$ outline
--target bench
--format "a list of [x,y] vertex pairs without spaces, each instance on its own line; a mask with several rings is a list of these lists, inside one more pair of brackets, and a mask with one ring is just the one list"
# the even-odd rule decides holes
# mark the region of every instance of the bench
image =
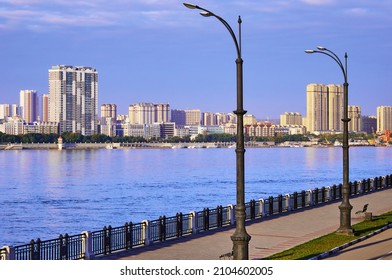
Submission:
[[372,212],[367,212],[368,204],[365,204],[363,207],[363,209],[356,212],[355,214],[364,214],[365,220],[369,221],[372,220]]
[[363,214],[367,212],[368,204],[365,204],[363,207],[363,209],[356,212],[355,214],[359,215],[357,214]]

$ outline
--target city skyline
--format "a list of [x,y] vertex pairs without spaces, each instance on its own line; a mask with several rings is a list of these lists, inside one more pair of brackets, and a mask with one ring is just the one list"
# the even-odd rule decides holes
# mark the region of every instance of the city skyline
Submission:
[[[118,113],[126,113],[129,105],[141,102],[170,103],[172,108],[181,109],[199,108],[206,112],[232,112],[235,108],[235,50],[228,33],[217,20],[200,17],[197,12],[185,8],[180,1],[113,1],[109,8],[103,1],[51,1],[37,0],[31,3],[27,1],[1,1],[0,18],[0,48],[1,72],[0,95],[1,103],[14,103],[21,89],[35,89],[40,94],[48,93],[47,69],[58,64],[91,66],[100,72],[99,105],[107,103],[118,104]],[[334,62],[322,57],[306,55],[303,51],[323,44],[342,57],[347,50],[348,57],[349,104],[361,106],[363,115],[376,115],[376,106],[391,105],[388,78],[392,73],[390,65],[392,38],[388,37],[392,24],[389,14],[392,9],[392,3],[385,1],[361,1],[307,0],[299,1],[224,1],[193,1],[198,5],[208,8],[228,21],[237,34],[237,15],[242,17],[242,39],[244,66],[244,109],[261,119],[274,118],[285,112],[298,112],[306,116],[306,85],[311,83],[332,84],[343,84],[343,77]]]

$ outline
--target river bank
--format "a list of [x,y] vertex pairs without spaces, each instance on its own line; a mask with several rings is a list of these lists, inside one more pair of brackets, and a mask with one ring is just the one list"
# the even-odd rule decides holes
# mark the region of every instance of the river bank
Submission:
[[[149,143],[139,142],[137,143],[66,143],[62,144],[61,149],[73,150],[74,149],[113,149],[136,148],[152,148],[177,149],[186,148],[190,149],[197,148],[235,148],[236,144],[235,142],[218,142],[192,143],[194,142],[186,143]],[[310,147],[319,147],[323,148],[328,147],[342,147],[338,145],[328,145],[311,142],[287,142],[276,144],[273,142],[255,142],[245,142],[245,148],[280,148],[278,147],[287,148]],[[43,149],[55,150],[59,149],[59,144],[55,143],[10,143],[8,144],[0,144],[0,150],[4,150]],[[388,145],[375,145],[363,143],[356,143],[354,142],[349,144],[352,147],[357,146],[364,147],[391,147]]]

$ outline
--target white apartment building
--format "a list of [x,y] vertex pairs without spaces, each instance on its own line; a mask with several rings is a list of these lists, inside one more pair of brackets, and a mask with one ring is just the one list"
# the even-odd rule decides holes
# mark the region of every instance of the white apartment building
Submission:
[[300,113],[296,112],[285,112],[284,114],[280,115],[280,125],[284,126],[291,125],[302,125],[302,116]]
[[378,106],[377,109],[377,132],[382,133],[387,130],[392,130],[392,106]]
[[328,85],[318,84],[307,84],[306,94],[307,114],[305,119],[307,130],[312,133],[314,132],[331,131],[343,131],[342,119],[343,113],[343,86],[332,84]]
[[139,103],[135,104],[129,106],[128,111],[128,115],[129,123],[134,124],[152,124],[156,122],[170,122],[170,104],[163,104],[143,103]]
[[362,121],[361,110],[360,106],[353,105],[349,105],[351,106],[348,106],[348,116],[351,120],[348,124],[348,131],[350,131],[357,132],[362,131]]
[[60,133],[67,132],[81,133],[83,135],[91,135],[97,133],[98,109],[98,71],[92,67],[78,66],[56,65],[49,69],[49,122],[60,122]]
[[0,120],[2,119],[6,119],[7,117],[11,117],[19,115],[19,106],[16,104],[0,104]]
[[38,95],[36,90],[21,90],[19,94],[19,96],[20,104],[19,102],[20,113],[22,117],[26,122],[26,123],[30,123],[34,122],[38,120],[38,116],[39,106]]
[[0,124],[0,131],[6,134],[13,135],[19,135],[24,134],[24,123],[23,119],[19,116],[12,116],[14,117],[9,117],[7,118],[7,122]]

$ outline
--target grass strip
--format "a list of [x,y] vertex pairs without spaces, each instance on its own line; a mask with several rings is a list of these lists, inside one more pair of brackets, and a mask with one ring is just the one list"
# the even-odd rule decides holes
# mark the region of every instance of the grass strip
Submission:
[[263,259],[268,260],[306,260],[328,251],[332,249],[369,234],[391,223],[392,223],[392,212],[389,212],[378,216],[373,216],[372,220],[366,221],[368,220],[363,221],[352,226],[354,230],[355,234],[354,236],[347,236],[338,234],[334,232],[302,244],[282,252],[272,255]]

